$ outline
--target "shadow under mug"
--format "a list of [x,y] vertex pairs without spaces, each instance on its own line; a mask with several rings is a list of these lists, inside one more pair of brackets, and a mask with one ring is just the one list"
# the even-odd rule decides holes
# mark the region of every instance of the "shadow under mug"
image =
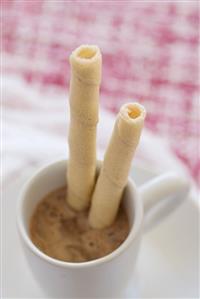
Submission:
[[[50,164],[39,170],[25,185],[20,195],[17,212],[17,222],[26,258],[35,278],[48,296],[54,298],[114,298],[122,296],[127,285],[133,274],[141,240],[142,233],[155,225],[183,201],[189,189],[189,184],[187,180],[179,175],[174,173],[167,173],[156,178],[146,183],[138,189],[131,178],[129,177],[126,187],[124,191],[122,201],[129,220],[130,230],[127,238],[117,249],[108,255],[93,261],[78,263],[74,263],[66,262],[54,259],[41,252],[32,242],[29,235],[29,229],[30,219],[36,206],[41,199],[50,192],[66,184],[66,178],[67,160],[62,160]],[[158,207],[156,213],[150,213]],[[97,165],[97,170],[99,169],[99,165]]]

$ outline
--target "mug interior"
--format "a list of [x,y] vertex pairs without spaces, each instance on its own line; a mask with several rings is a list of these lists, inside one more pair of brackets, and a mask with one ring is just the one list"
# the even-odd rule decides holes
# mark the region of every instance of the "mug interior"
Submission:
[[[124,248],[130,244],[140,229],[142,224],[143,212],[142,203],[139,198],[136,187],[132,180],[130,178],[124,191],[122,200],[122,204],[124,207],[127,214],[130,228],[129,233],[125,241],[114,251],[108,255],[103,257],[96,260],[86,262],[78,263],[74,263],[66,262],[54,259],[48,256],[39,250],[32,242],[30,238],[30,234],[29,230],[31,217],[39,201],[45,196],[49,193],[60,187],[64,186],[66,184],[66,180],[67,160],[61,160],[45,167],[38,171],[29,181],[24,188],[22,192],[21,197],[19,202],[18,217],[18,221],[20,232],[23,238],[29,247],[37,254],[40,252],[40,256],[46,257],[46,259],[56,262],[59,264],[65,264],[80,265],[92,263],[98,261],[103,260],[110,256],[113,256],[117,253],[124,250]],[[100,162],[98,162],[97,167],[97,176],[100,166]]]
[[31,178],[23,191],[22,198],[23,196],[22,212],[22,216],[23,224],[27,234],[29,235],[29,230],[30,220],[33,213],[39,201],[43,198],[48,194],[56,189],[65,185],[66,183],[66,168],[67,164],[60,161],[50,165],[44,168],[38,172]]

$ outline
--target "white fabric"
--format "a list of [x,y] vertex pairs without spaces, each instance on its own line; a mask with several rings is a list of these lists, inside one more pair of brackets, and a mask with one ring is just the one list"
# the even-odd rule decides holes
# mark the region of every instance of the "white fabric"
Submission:
[[[69,125],[69,111],[67,95],[58,89],[39,90],[37,86],[33,87],[17,77],[5,76],[2,81],[2,93],[3,97],[2,122],[3,126],[2,135],[3,144],[2,148],[3,160],[3,183],[6,179],[7,184],[31,165],[35,167],[56,159],[68,157],[67,132]],[[138,163],[143,167],[151,172],[156,172],[160,173],[168,170],[172,170],[186,172],[184,166],[172,154],[165,140],[156,137],[145,128],[133,164],[133,172],[134,170],[134,163]],[[97,138],[98,148],[98,158],[101,159],[110,137],[114,124],[115,116],[104,110],[100,110],[100,120],[98,126],[98,134]]]

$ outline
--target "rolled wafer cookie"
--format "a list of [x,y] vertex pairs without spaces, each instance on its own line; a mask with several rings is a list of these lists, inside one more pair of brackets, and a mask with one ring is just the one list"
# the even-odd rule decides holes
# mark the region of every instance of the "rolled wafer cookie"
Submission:
[[84,210],[89,204],[89,203],[95,182],[96,168],[96,129],[98,121],[99,101],[99,87],[101,80],[101,71],[102,59],[100,51],[97,46],[83,45],[73,51],[70,57],[71,70],[70,91],[69,101],[70,105],[70,120],[69,135],[68,139],[69,143],[69,160],[67,170],[67,200],[70,206],[76,210]]
[[105,154],[104,159],[92,198],[91,207],[89,213],[89,222],[92,227],[100,229],[107,227],[113,223],[117,214],[123,191],[127,181],[132,159],[139,141],[146,113],[144,107],[137,103],[129,103],[122,106],[117,117],[111,139]]

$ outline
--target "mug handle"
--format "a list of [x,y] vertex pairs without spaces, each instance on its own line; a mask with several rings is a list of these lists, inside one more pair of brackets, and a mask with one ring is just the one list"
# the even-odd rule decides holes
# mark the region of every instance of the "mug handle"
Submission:
[[158,176],[144,184],[139,188],[139,192],[143,201],[144,209],[144,231],[147,232],[154,227],[180,205],[184,200],[186,198],[190,188],[190,182],[184,177],[174,172],[171,172]]

